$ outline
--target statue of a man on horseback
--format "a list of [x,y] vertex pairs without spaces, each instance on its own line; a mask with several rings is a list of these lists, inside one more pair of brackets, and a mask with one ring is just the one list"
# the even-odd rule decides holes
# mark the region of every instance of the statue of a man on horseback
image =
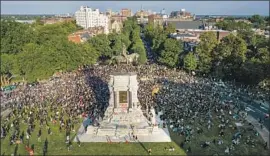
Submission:
[[115,63],[119,64],[122,63],[130,64],[131,63],[137,63],[139,56],[139,54],[135,53],[133,53],[129,55],[128,56],[125,44],[123,44],[122,53],[122,55],[114,56],[111,58],[110,64]]

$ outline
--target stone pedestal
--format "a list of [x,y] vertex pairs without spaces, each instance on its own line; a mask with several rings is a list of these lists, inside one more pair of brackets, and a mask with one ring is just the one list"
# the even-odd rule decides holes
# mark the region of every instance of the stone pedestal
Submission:
[[171,140],[167,131],[165,132],[163,129],[156,126],[152,127],[161,121],[157,119],[160,114],[156,115],[153,107],[151,110],[153,117],[149,120],[144,116],[140,106],[139,101],[137,95],[138,88],[137,75],[133,73],[119,74],[120,73],[111,75],[111,78],[109,82],[109,87],[110,95],[108,108],[106,109],[103,120],[99,122],[99,127],[88,126],[85,136],[80,136],[80,139],[84,140],[84,142],[106,142],[108,138],[123,138],[127,139],[132,133],[138,137],[140,141],[145,142],[170,142]]
[[97,133],[97,127],[89,126],[88,125],[86,134],[91,134],[96,135]]

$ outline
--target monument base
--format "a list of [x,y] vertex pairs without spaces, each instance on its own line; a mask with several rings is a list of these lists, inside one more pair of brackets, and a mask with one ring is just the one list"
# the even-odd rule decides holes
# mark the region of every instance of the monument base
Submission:
[[[118,142],[127,141],[132,142],[136,141],[147,142],[171,142],[169,132],[167,128],[163,129],[153,125],[157,125],[157,123],[160,123],[160,115],[156,115],[155,111],[152,106],[149,113],[146,118],[143,113],[141,109],[137,95],[138,90],[138,86],[137,75],[134,73],[123,73],[125,74],[118,73],[111,76],[108,87],[110,93],[109,104],[105,112],[103,120],[98,120],[98,127],[88,126],[86,133],[83,126],[79,130],[77,137],[82,142]],[[138,138],[138,140],[134,140],[134,138]]]
[[[137,125],[137,128],[134,124],[134,128],[130,127],[126,127],[124,128],[120,126],[114,126],[110,127],[103,125],[103,127],[95,127],[91,125],[88,126],[87,131],[86,133],[77,134],[78,137],[81,142],[127,142],[125,141],[132,142],[138,142],[136,141],[145,142],[171,142],[169,131],[167,128],[160,128],[157,126],[147,126],[144,124],[142,125]],[[161,122],[161,121],[158,114],[156,117],[156,121]],[[137,136],[138,140],[135,140],[132,135]],[[82,125],[80,129],[83,129],[83,125]],[[76,142],[76,138],[74,141]]]

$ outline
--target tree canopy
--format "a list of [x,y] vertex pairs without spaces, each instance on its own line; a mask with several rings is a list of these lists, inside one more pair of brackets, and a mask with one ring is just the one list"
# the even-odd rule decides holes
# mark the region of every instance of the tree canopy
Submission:
[[197,62],[196,58],[193,53],[189,52],[184,58],[184,68],[189,71],[192,71],[196,69],[197,67]]
[[213,53],[214,48],[216,47],[218,43],[216,33],[212,32],[205,32],[200,35],[200,42],[198,46],[196,48],[196,52],[198,56],[199,61],[198,62],[198,71],[202,72],[203,73],[209,73],[212,67]]
[[174,39],[166,39],[164,43],[163,42],[163,47],[164,47],[162,51],[161,52],[160,56],[158,60],[161,63],[167,65],[170,67],[175,67],[177,65],[179,58],[180,53],[183,51],[182,44],[183,43]]
[[78,66],[86,64],[94,64],[97,60],[99,53],[92,44],[77,44],[68,41],[67,34],[74,32],[78,28],[74,22],[66,22],[48,25],[26,24],[19,23],[7,20],[3,20],[1,23],[1,35],[3,35],[1,41],[1,53],[3,54],[1,57],[1,75],[15,76],[18,78],[24,79],[30,82],[42,79],[46,79],[58,71],[67,71],[76,69]]

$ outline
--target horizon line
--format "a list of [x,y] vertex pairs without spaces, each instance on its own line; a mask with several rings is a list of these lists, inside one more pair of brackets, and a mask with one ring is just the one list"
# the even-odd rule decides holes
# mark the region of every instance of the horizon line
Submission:
[[[268,16],[270,15],[262,14],[245,14],[247,15],[241,14],[238,15],[234,14],[198,14],[196,15],[195,13],[195,16],[205,15],[205,16],[209,15],[216,16],[248,16],[257,15],[264,16]],[[67,14],[75,14],[73,13],[59,13],[49,14],[43,13],[45,14],[36,13],[38,14],[33,13],[29,14],[30,13],[20,14],[11,14],[7,13],[3,14],[1,12],[1,15],[52,15]]]

